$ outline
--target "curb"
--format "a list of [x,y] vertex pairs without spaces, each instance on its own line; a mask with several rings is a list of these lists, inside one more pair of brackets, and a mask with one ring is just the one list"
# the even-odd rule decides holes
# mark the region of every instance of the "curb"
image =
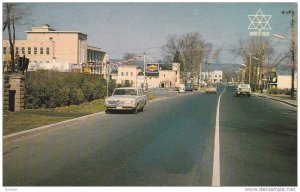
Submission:
[[254,93],[255,96],[261,97],[269,99],[280,102],[290,105],[294,107],[297,107],[297,103],[295,103],[288,101],[283,100],[274,98],[274,97],[267,96],[256,94]]
[[3,141],[19,137],[24,137],[33,133],[33,132],[38,133],[42,133],[40,132],[46,131],[46,129],[52,128],[60,126],[63,126],[71,122],[74,122],[79,121],[93,117],[98,115],[106,113],[103,111],[101,112],[95,113],[88,115],[80,117],[67,120],[59,122],[53,124],[45,125],[40,127],[34,128],[27,130],[11,134],[4,136],[3,137]]

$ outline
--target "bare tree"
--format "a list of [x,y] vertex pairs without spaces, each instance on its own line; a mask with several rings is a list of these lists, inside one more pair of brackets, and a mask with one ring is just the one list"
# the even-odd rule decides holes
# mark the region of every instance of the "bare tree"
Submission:
[[199,77],[200,67],[205,55],[210,53],[205,48],[212,44],[207,44],[201,37],[199,33],[193,32],[195,33],[188,33],[183,35],[179,37],[176,35],[171,35],[167,37],[167,42],[162,48],[163,52],[166,54],[167,58],[174,58],[171,60],[175,61],[180,62],[181,77],[185,82],[189,78]]
[[[254,90],[258,88],[262,83],[262,81],[264,73],[264,68],[266,68],[266,61],[273,52],[273,50],[270,43],[270,40],[265,38],[266,37],[251,37],[250,39],[244,40],[241,39],[239,43],[239,49],[235,49],[235,53],[243,58],[243,60],[247,67],[247,69],[245,72],[245,79],[249,79],[252,81],[248,82]],[[250,79],[249,77],[250,74]]]
[[129,63],[130,64],[131,63],[136,59],[137,55],[138,54],[132,53],[126,53],[123,55],[123,59]]
[[15,34],[16,28],[15,30],[16,25],[21,24],[21,23],[23,19],[26,14],[26,9],[23,8],[20,3],[4,3],[3,6],[3,33],[7,28],[9,38],[11,62],[11,70],[14,74],[15,70],[15,51],[14,53],[15,45]]

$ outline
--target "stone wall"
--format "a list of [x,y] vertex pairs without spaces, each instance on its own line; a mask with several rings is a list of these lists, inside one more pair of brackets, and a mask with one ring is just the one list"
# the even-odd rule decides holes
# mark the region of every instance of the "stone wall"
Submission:
[[[4,99],[3,106],[4,111],[10,110],[11,111],[19,111],[24,109],[24,105],[25,87],[25,76],[20,74],[13,74],[9,75],[4,75],[3,88],[4,91],[3,98]],[[14,96],[13,98],[11,94],[9,93],[12,92]]]
[[9,95],[10,85],[9,81],[10,77],[9,75],[3,75],[3,109],[4,111],[8,111],[9,109]]

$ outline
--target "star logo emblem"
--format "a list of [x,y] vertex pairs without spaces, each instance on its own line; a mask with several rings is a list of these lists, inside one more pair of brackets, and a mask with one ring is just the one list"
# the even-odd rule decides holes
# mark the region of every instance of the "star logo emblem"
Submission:
[[248,28],[250,30],[257,29],[270,30],[271,28],[269,24],[270,18],[271,20],[272,15],[264,15],[262,11],[259,9],[256,14],[257,15],[248,15],[248,17],[251,23],[250,24]]

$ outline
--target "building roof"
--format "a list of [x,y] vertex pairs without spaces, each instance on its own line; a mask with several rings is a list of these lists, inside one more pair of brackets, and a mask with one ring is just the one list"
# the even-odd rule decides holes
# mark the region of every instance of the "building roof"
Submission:
[[95,51],[98,51],[105,52],[101,50],[102,49],[94,46],[90,46],[88,45],[87,49]]
[[141,68],[139,66],[135,65],[122,65],[124,66],[119,66],[119,68]]
[[24,31],[27,33],[76,33],[81,34],[87,36],[87,34],[82,33],[79,31],[56,31],[56,30],[51,28],[50,25],[46,24],[40,27],[34,27],[30,28],[33,30],[29,31]]

